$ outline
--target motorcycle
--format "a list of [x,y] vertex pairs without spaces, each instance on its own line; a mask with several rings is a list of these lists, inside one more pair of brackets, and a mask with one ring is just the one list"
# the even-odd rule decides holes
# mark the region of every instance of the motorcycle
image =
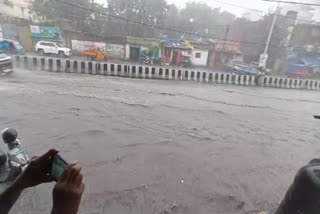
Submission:
[[8,151],[6,155],[6,161],[4,161],[5,157],[2,155],[1,167],[6,169],[9,173],[7,173],[8,175],[3,182],[13,181],[16,177],[17,177],[23,172],[30,162],[30,158],[27,154],[25,149],[21,148],[21,142],[18,138],[18,134],[16,130],[10,128],[6,128],[1,132],[4,143],[8,145]]

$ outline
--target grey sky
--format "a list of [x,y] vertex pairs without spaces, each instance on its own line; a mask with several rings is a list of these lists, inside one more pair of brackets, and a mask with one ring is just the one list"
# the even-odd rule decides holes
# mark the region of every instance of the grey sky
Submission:
[[[241,5],[242,7],[254,9],[263,11],[266,13],[271,10],[273,12],[277,5],[277,3],[266,2],[261,0],[165,0],[169,3],[172,4],[176,4],[180,9],[184,7],[189,2],[202,2],[207,4],[213,8],[217,8],[217,7],[221,8],[221,9],[232,13],[240,17],[241,16],[245,13],[250,12],[251,16],[247,18],[255,19],[260,18],[263,14],[264,13],[256,12],[227,4]],[[315,7],[316,11],[315,12],[315,17],[313,17],[318,19],[319,22],[320,18],[320,7]],[[285,4],[282,4],[281,7],[292,7],[289,9],[299,10],[298,6]],[[318,3],[319,0],[306,0],[303,2],[312,3]],[[105,0],[96,0],[97,2],[104,3],[107,1]],[[299,14],[303,16],[300,17],[304,18],[303,14]],[[300,2],[299,0],[295,0],[295,1]]]
[[[219,7],[223,10],[225,10],[233,13],[239,16],[241,16],[243,13],[248,11],[248,10],[235,7],[221,3],[217,3],[220,2],[224,2],[232,4],[241,5],[245,7],[261,10],[262,10],[267,12],[269,8],[274,8],[276,3],[272,3],[264,2],[261,0],[218,0],[217,2],[213,0],[165,0],[169,3],[172,4],[176,4],[180,9],[184,7],[185,7],[186,3],[191,2],[201,2],[205,3],[214,8]],[[106,0],[96,0],[96,2],[103,3],[107,2],[106,1]]]
[[271,8],[275,8],[275,3],[264,2],[260,0],[217,0],[219,1],[211,0],[198,0],[194,1],[190,0],[167,0],[168,3],[173,3],[177,5],[178,7],[183,8],[186,4],[188,2],[201,2],[205,3],[214,8],[219,7],[223,10],[225,10],[233,13],[237,15],[237,16],[241,16],[243,13],[248,12],[248,10],[233,6],[221,3],[219,2],[223,2],[231,4],[240,5],[244,7],[260,10],[267,12]]

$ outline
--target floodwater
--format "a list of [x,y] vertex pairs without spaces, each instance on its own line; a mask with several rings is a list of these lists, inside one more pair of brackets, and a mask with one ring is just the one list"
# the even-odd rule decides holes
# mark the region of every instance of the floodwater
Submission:
[[[38,155],[51,148],[57,148],[68,161],[78,160],[83,167],[86,188],[81,207],[80,213],[93,214],[103,213],[126,214],[206,214],[211,213],[222,214],[257,213],[261,211],[272,213],[280,202],[298,169],[312,159],[320,156],[320,120],[313,120],[313,114],[320,114],[320,92],[250,87],[241,87],[190,82],[131,79],[73,74],[63,74],[20,70],[9,77],[0,77],[0,119],[2,128],[11,127],[18,129],[20,139],[31,155]],[[11,213],[49,213],[51,206],[51,192],[53,183],[25,191]]]

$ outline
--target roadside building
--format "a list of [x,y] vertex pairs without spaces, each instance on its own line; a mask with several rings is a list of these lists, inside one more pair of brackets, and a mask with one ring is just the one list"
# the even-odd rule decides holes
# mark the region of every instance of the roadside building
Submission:
[[37,16],[33,13],[32,13],[30,9],[32,1],[30,0],[3,0],[1,1],[0,2],[0,15],[3,17],[7,17],[16,18],[34,21],[38,21],[38,20]]
[[26,51],[32,51],[33,47],[31,34],[29,26],[31,21],[38,21],[37,16],[30,10],[32,1],[30,0],[0,0],[0,40],[4,39],[9,40],[17,41],[23,46]]
[[186,46],[184,41],[182,40],[176,40],[166,39],[162,41],[162,62],[167,65],[171,65],[180,66],[184,63],[183,62],[189,59],[190,62],[191,56],[191,51],[190,47]]
[[192,49],[191,56],[191,61],[192,65],[197,66],[207,66],[208,62],[209,51],[213,48],[212,43],[208,42],[194,42],[196,41],[189,42],[187,39],[185,42],[187,46],[188,46]]
[[226,62],[231,61],[243,61],[243,59],[240,48],[240,44],[239,42],[227,41],[216,41],[213,49],[211,49],[209,56],[208,64],[209,68],[214,69],[221,69]]
[[143,58],[147,56],[154,62],[160,62],[162,57],[161,55],[160,40],[149,38],[145,38],[127,37],[126,52],[126,60],[128,60],[134,62],[142,62]]
[[320,24],[297,24],[294,28],[290,42],[290,46],[295,47],[303,47],[308,50],[313,51],[312,49],[316,49],[320,47]]
[[124,40],[117,40],[111,41],[113,40],[107,40],[106,47],[106,54],[107,52],[108,59],[115,60],[125,60],[126,51],[125,48],[126,45]]
[[0,27],[0,41],[3,40],[10,40],[18,42],[23,46],[26,51],[32,51],[33,49],[32,39],[30,30],[29,25],[26,20],[19,19],[15,18],[11,18],[9,19],[1,20]]
[[308,76],[320,77],[320,25],[314,24],[297,24],[294,28],[291,38],[289,42],[289,47],[287,50],[287,58],[283,62],[281,70],[286,73],[290,76],[297,77],[304,77]]

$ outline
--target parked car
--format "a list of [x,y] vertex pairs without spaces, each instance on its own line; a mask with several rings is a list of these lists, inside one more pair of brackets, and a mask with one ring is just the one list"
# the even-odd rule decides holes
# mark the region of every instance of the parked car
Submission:
[[320,58],[318,57],[306,57],[303,59],[304,63],[308,65],[308,69],[310,73],[312,76],[316,76],[319,77],[320,75]]
[[286,64],[285,71],[286,75],[292,78],[306,78],[310,76],[313,69],[309,63],[302,58],[294,57],[289,57]]
[[64,47],[60,44],[55,42],[45,41],[38,41],[35,47],[35,51],[40,55],[48,55],[48,54],[52,55],[56,55],[60,57],[71,57],[72,53],[71,49],[66,47]]
[[243,62],[237,61],[226,61],[224,64],[224,70],[227,72],[237,72],[241,70],[241,68],[244,64]]
[[229,72],[241,75],[256,75],[260,74],[259,70],[254,66],[253,65],[249,65],[244,62],[240,61],[228,61],[224,66],[224,70],[228,72]]
[[0,75],[5,75],[10,73],[13,72],[13,67],[12,58],[5,53],[0,51]]
[[25,51],[23,47],[19,42],[12,40],[1,40],[0,43],[0,51],[4,52],[11,55],[24,55],[25,53]]
[[291,78],[306,78],[310,77],[310,73],[308,69],[309,68],[302,64],[294,64],[296,65],[291,65],[287,67],[286,75]]

